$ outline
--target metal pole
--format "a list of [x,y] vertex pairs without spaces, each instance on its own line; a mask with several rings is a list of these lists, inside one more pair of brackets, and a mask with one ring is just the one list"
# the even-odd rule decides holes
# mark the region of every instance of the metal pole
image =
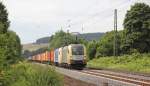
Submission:
[[118,54],[118,50],[117,52],[118,48],[117,42],[118,44],[117,37],[117,9],[115,9],[114,14],[114,56],[117,56]]
[[116,55],[115,48],[116,35],[115,32],[115,17],[116,19],[115,14],[115,10],[114,12],[114,47],[112,48],[114,48],[113,52],[114,56]]

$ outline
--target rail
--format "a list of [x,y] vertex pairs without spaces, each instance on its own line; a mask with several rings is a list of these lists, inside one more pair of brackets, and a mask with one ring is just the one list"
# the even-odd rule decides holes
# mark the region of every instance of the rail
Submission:
[[[98,76],[107,78],[119,81],[127,83],[130,83],[141,86],[150,86],[150,77],[147,77],[143,78],[143,76],[139,76],[135,77],[131,76],[127,76],[126,74],[119,74],[121,73],[118,74],[114,72],[102,71],[100,70],[86,69],[79,72],[81,72],[87,74]],[[104,82],[104,86],[108,86],[107,83],[109,82]]]

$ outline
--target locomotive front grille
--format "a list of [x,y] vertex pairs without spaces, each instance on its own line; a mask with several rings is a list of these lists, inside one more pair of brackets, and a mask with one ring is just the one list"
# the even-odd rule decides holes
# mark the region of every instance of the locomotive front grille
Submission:
[[84,64],[84,61],[82,60],[71,60],[71,64]]

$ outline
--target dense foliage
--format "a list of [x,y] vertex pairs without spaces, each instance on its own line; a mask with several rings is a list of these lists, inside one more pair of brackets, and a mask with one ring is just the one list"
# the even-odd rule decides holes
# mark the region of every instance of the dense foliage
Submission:
[[113,42],[114,36],[114,32],[113,31],[111,32],[107,32],[101,39],[98,44],[97,50],[97,54],[99,54],[101,56],[108,56],[106,55],[110,56],[113,55],[113,48],[114,40]]
[[[99,41],[92,41],[87,44],[88,56],[91,60],[93,58],[95,57],[108,56],[112,56],[113,54],[114,49],[113,51],[114,47],[114,31],[109,32],[105,33],[106,34],[102,36]],[[122,47],[124,40],[124,31],[119,31],[117,34],[116,39],[117,37],[117,48],[116,46],[117,50],[118,55],[122,54],[123,53],[122,48]]]
[[[8,14],[6,9],[4,5],[1,2],[0,5],[0,86],[53,86],[61,86],[63,85],[61,81],[62,81],[60,75],[55,72],[54,69],[41,66],[32,64],[25,63],[15,64],[16,63],[21,59],[21,52],[22,48],[21,46],[20,39],[16,33],[12,31],[8,30],[9,24],[8,18]],[[39,52],[34,52],[37,53]],[[39,51],[41,51],[40,49]]]
[[0,2],[0,34],[6,33],[8,29],[9,25],[8,14],[6,8],[3,4],[4,3]]
[[[137,3],[134,5],[130,7],[132,8],[128,11],[127,12],[126,16],[124,20],[124,27],[125,29],[121,31],[118,31],[116,37],[116,41],[117,46],[116,47],[117,51],[117,55],[129,54],[141,52],[139,53],[146,53],[150,52],[150,6],[147,5],[143,3]],[[112,32],[108,32],[99,40],[101,41],[96,42],[95,45],[89,43],[87,47],[94,47],[94,50],[93,48],[89,48],[89,53],[89,58],[93,57],[93,56],[97,57],[106,56],[112,56],[114,51],[114,35],[115,35],[114,31],[110,31]],[[94,51],[95,53],[95,46],[96,48],[96,54],[92,52]],[[90,54],[92,54],[93,53],[93,55],[90,55]]]
[[65,33],[65,32],[61,30],[57,32],[56,31],[55,35],[51,36],[50,41],[50,43],[49,48],[52,49],[53,49],[65,46],[69,44],[73,44],[82,43],[87,43],[82,39],[80,37],[80,39],[75,36],[70,34],[71,33]]
[[2,3],[1,1],[0,3],[0,69],[4,68],[5,67],[10,64],[17,62],[20,58],[19,58],[21,55],[21,47],[20,40],[18,36],[15,32],[8,30],[9,24],[8,15],[7,11],[5,7]]
[[124,20],[124,27],[126,31],[126,41],[124,47],[125,50],[127,51],[131,49],[135,49],[139,52],[143,53],[144,52],[150,52],[150,6],[147,5],[143,3],[136,3],[135,5],[131,6],[131,8],[127,13]]
[[87,55],[89,59],[90,60],[94,58],[95,56],[96,58],[96,54],[97,42],[96,41],[92,41],[88,43],[87,46]]
[[63,86],[63,82],[62,82],[63,77],[54,70],[54,68],[46,66],[44,66],[36,64],[31,64],[27,63],[23,62],[25,63],[20,63],[16,65],[13,65],[10,69],[3,73],[3,77],[4,76],[2,84],[0,86]]
[[112,69],[126,71],[139,72],[146,73],[150,73],[150,54],[142,54],[136,53],[138,54],[126,55],[116,57],[112,56],[111,57],[109,56],[99,58],[95,58],[95,59],[89,61],[88,63],[88,67],[97,68]]
[[[77,37],[80,38],[84,39],[88,41],[96,40],[100,40],[98,39],[104,35],[104,33],[97,32],[95,33],[77,33]],[[51,35],[50,37],[44,37],[37,39],[35,43],[38,44],[44,44],[47,43],[45,44],[49,43],[50,38],[51,40]]]

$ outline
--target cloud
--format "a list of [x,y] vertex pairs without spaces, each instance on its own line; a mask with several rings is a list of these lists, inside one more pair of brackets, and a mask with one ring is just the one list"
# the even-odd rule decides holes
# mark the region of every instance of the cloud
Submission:
[[[10,29],[11,29],[17,32],[21,38],[22,43],[25,43],[32,42],[41,37],[48,36],[59,30],[61,25],[66,32],[68,24],[72,25],[71,26],[70,31],[73,32],[82,32],[82,26],[84,26],[84,32],[104,32],[108,31],[113,30],[113,19],[114,9],[118,8],[118,27],[119,29],[123,29],[122,23],[126,12],[130,7],[132,5],[137,2],[144,2],[150,4],[150,0],[0,0],[3,1],[7,8],[9,13],[9,18],[11,22],[11,24]],[[72,20],[69,23],[68,20]]]

